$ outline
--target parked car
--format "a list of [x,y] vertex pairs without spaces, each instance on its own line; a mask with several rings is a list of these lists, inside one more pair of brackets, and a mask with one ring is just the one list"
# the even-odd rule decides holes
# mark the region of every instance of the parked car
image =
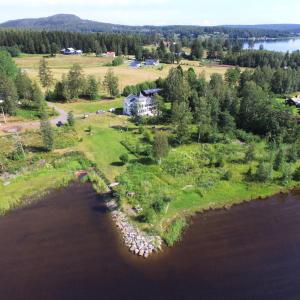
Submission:
[[114,108],[110,108],[108,111],[112,113],[116,111],[116,109]]
[[88,114],[84,114],[83,117],[83,119],[85,119],[89,117],[89,115]]
[[58,121],[56,124],[57,127],[60,127],[64,125],[62,121]]

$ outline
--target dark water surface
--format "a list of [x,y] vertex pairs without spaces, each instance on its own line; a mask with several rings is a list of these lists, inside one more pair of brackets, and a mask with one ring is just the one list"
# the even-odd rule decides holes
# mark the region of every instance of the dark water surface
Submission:
[[253,202],[236,206],[229,211],[223,210],[211,211],[194,218],[192,224],[187,231],[181,244],[147,260],[130,255],[124,247],[102,201],[89,186],[75,185],[51,194],[44,200],[24,209],[12,213],[0,219],[0,299],[10,300],[87,299],[266,299],[300,299],[300,194],[278,195],[267,200]]

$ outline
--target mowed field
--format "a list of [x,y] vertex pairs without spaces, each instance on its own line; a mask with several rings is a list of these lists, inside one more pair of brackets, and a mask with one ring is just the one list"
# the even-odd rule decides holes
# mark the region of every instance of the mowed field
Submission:
[[[86,75],[95,75],[98,80],[103,80],[105,74],[110,67],[106,65],[111,62],[113,58],[101,57],[97,57],[93,55],[71,56],[58,55],[52,58],[46,58],[52,71],[55,79],[59,80],[63,74],[66,74],[72,65],[76,63],[82,67]],[[121,91],[126,85],[132,85],[149,80],[155,80],[160,77],[166,77],[170,69],[170,68],[178,66],[177,64],[171,65],[163,65],[163,69],[156,67],[145,67],[138,69],[134,69],[128,66],[126,62],[122,65],[117,67],[113,67],[114,72],[119,78],[120,87]],[[39,62],[43,56],[41,55],[24,55],[18,58],[15,58],[16,64],[23,70],[27,72],[32,79],[37,79],[38,75]],[[208,80],[213,73],[217,73],[224,75],[228,67],[213,64],[200,67],[199,62],[189,61],[182,61],[181,65],[184,70],[188,69],[189,67],[193,67],[198,74],[204,73]]]

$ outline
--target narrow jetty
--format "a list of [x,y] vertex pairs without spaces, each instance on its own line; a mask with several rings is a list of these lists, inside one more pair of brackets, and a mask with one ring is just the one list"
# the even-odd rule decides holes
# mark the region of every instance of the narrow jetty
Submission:
[[124,213],[119,209],[117,204],[114,199],[108,202],[107,201],[107,206],[111,212],[114,221],[116,225],[120,230],[125,244],[128,248],[130,252],[141,257],[147,258],[153,253],[161,251],[162,247],[162,241],[161,237],[157,236],[149,235],[143,232],[133,225],[128,218],[125,213]]

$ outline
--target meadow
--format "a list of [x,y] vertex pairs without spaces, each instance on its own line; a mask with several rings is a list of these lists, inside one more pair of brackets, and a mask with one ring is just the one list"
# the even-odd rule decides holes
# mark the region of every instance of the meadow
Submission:
[[[86,75],[94,75],[99,80],[103,80],[104,77],[107,71],[110,67],[106,65],[112,62],[112,58],[104,57],[97,57],[93,55],[71,56],[58,55],[55,57],[46,58],[56,80],[60,80],[62,75],[67,73],[71,66],[76,63],[80,65]],[[161,77],[163,78],[167,76],[170,68],[178,66],[175,64],[162,64],[161,67],[143,67],[138,69],[134,69],[128,66],[128,63],[125,62],[122,66],[113,67],[115,74],[119,77],[120,89],[121,90],[128,85],[133,85],[147,81],[152,81]],[[25,54],[20,57],[15,58],[15,61],[18,67],[27,72],[32,79],[37,80],[38,78],[38,73],[39,63],[43,55],[25,55]],[[224,75],[228,67],[212,64],[208,64],[204,66],[200,66],[199,62],[197,62],[184,60],[180,63],[185,71],[190,67],[193,67],[198,75],[204,72],[207,79],[214,73],[218,73]]]

